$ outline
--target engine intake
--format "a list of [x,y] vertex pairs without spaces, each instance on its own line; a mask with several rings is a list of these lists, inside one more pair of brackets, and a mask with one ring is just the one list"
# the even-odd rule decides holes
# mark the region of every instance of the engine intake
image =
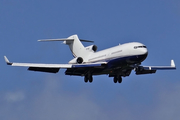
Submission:
[[92,49],[95,53],[97,50],[97,46],[95,45],[93,45]]
[[78,57],[76,61],[77,61],[77,63],[81,64],[83,62],[83,58],[79,57]]
[[97,51],[97,46],[95,45],[90,45],[92,46],[87,46],[86,49],[87,50],[95,52]]
[[83,63],[83,58],[81,57],[77,57],[75,58],[70,61],[69,60],[69,64],[78,64],[76,63],[80,64]]

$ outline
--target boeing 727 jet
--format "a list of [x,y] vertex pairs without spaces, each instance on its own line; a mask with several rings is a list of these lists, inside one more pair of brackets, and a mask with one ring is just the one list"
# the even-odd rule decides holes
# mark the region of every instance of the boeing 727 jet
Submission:
[[130,75],[132,70],[134,70],[137,75],[145,74],[149,74],[156,73],[157,70],[169,70],[176,69],[175,64],[173,60],[171,60],[171,65],[169,66],[142,66],[141,64],[146,58],[148,54],[148,52],[147,47],[143,44],[138,42],[134,42],[122,44],[114,47],[99,51],[97,51],[97,45],[93,45],[86,47],[85,48],[81,42],[94,42],[92,41],[91,41],[79,39],[77,35],[73,35],[69,37],[62,39],[51,39],[37,40],[40,41],[63,41],[64,44],[68,45],[74,57],[74,59],[70,60],[68,64],[50,64],[28,63],[17,63],[11,62],[6,58],[8,57],[4,56],[5,60],[8,65],[15,66],[19,66],[28,67],[28,70],[33,71],[47,72],[52,73],[57,73],[61,67],[61,69],[66,69],[65,74],[65,75],[84,76],[84,81],[86,82],[90,82],[90,84],[93,80],[93,75],[101,75],[105,74],[113,78],[114,83],[121,83],[122,81],[122,77],[125,77]]

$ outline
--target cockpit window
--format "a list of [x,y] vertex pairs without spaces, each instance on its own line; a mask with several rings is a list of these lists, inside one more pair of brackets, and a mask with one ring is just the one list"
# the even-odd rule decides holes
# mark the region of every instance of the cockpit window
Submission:
[[146,46],[134,46],[134,49],[141,48],[146,48]]

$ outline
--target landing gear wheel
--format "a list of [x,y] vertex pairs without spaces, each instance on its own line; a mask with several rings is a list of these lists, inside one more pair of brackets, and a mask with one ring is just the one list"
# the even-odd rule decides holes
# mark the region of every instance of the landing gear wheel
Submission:
[[115,82],[113,83],[117,83],[118,80],[116,76],[115,76],[113,80]]
[[113,78],[114,83],[118,83],[116,82],[121,83],[122,83],[122,77],[120,76],[114,76],[114,80]]
[[89,82],[92,83],[93,81],[93,77],[91,76],[89,76]]
[[86,75],[84,78],[84,82],[87,83],[88,81],[88,77]]
[[118,83],[122,83],[122,77],[119,77],[118,79]]

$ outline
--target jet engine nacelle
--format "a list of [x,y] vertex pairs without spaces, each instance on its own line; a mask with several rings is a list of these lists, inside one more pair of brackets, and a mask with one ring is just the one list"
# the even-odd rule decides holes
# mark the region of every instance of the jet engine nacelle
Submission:
[[69,64],[79,64],[83,63],[83,58],[81,57],[77,57],[75,58],[70,61],[69,60]]
[[96,45],[93,45],[85,47],[87,49],[85,50],[96,52],[97,50],[97,46]]

